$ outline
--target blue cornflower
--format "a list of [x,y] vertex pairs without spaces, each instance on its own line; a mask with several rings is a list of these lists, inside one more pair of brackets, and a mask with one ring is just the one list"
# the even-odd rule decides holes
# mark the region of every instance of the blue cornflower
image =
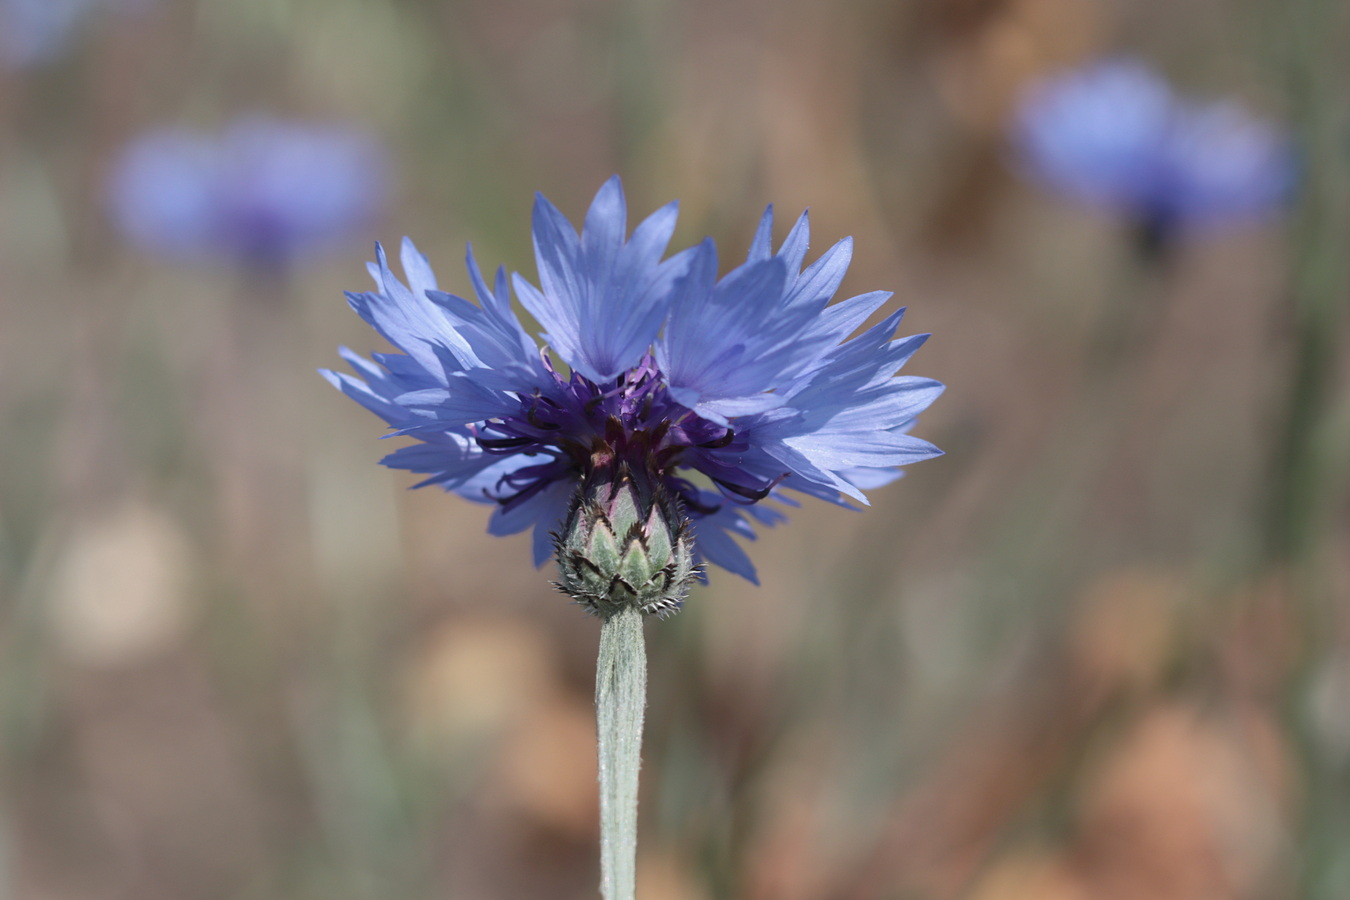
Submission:
[[[851,259],[851,240],[839,241],[803,271],[809,224],[804,213],[775,254],[771,245],[772,207],[764,213],[746,261],[719,279],[717,251],[710,240],[663,259],[676,222],[676,203],[662,207],[627,235],[624,193],[616,176],[599,189],[579,235],[548,199],[537,197],[532,222],[540,284],[499,271],[490,286],[469,249],[466,265],[478,304],[441,291],[426,258],[405,238],[400,256],[408,285],[395,278],[381,247],[370,269],[378,290],[347,295],[357,313],[402,352],[366,358],[341,349],[359,377],[324,371],[336,387],[418,442],[391,453],[382,463],[428,476],[418,486],[435,484],[475,501],[495,504],[488,531],[502,536],[534,527],[534,561],[541,565],[556,546],[566,576],[564,523],[576,520],[579,504],[591,504],[606,522],[634,509],[618,491],[597,489],[631,477],[639,486],[638,517],[687,516],[671,533],[692,538],[694,555],[755,581],[755,568],[732,536],[754,539],[753,522],[773,526],[782,514],[759,503],[770,498],[794,505],[792,491],[846,505],[901,475],[897,467],[941,454],[936,447],[906,432],[944,387],[931,379],[894,375],[928,335],[893,339],[903,310],[849,340],[849,336],[891,296],[877,291],[829,305]],[[544,327],[541,348],[512,311],[509,282],[526,310]]]
[[1078,201],[1108,209],[1163,237],[1182,229],[1196,229],[1256,218],[1278,209],[1290,197],[1295,169],[1290,141],[1274,127],[1254,118],[1233,102],[1198,104],[1175,96],[1167,84],[1143,64],[1129,59],[1113,59],[1040,82],[1027,91],[1014,123],[1013,139],[1021,167],[1034,179]]
[[276,268],[322,251],[334,249],[361,235],[376,217],[385,199],[387,175],[382,149],[366,134],[346,126],[298,122],[253,115],[236,119],[219,137],[173,127],[154,130],[131,142],[114,166],[108,186],[110,212],[122,232],[140,248],[161,255],[192,260],[221,260],[255,268]]

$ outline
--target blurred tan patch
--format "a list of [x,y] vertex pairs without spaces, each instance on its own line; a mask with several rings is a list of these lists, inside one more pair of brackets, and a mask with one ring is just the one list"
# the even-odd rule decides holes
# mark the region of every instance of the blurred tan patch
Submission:
[[975,886],[967,896],[967,900],[1098,900],[1098,896],[1090,891],[1062,858],[1037,852],[1023,851],[1008,856],[994,864],[989,871],[979,878]]
[[710,896],[694,875],[692,864],[680,855],[670,850],[640,851],[637,867],[637,895],[646,900],[705,900]]
[[1098,896],[1144,900],[1195,900],[1258,896],[1277,858],[1282,839],[1278,789],[1261,757],[1270,752],[1266,735],[1249,733],[1253,723],[1224,718],[1191,705],[1177,703],[1158,707],[1141,719],[1120,741],[1087,790],[1081,805],[1081,860]]
[[500,537],[487,534],[488,511],[482,506],[451,497],[436,489],[399,491],[396,501],[402,534],[401,541],[407,567],[405,573],[415,604],[430,611],[441,612],[448,606],[459,606],[471,610],[493,609],[502,615],[529,613],[544,597],[556,602],[558,596],[548,583],[549,577],[529,565],[531,540],[529,533]]
[[[211,896],[207,888],[239,883],[257,871],[282,820],[273,801],[279,798],[256,780],[246,748],[250,735],[229,718],[198,652],[187,648],[110,671],[71,673],[61,686],[70,732],[72,769],[45,776],[68,779],[100,811],[109,844],[117,850],[127,881],[120,891],[86,895],[149,898],[199,898]],[[45,839],[69,860],[80,859],[81,850],[59,832]]]
[[1156,684],[1173,652],[1176,635],[1176,612],[1184,591],[1183,581],[1177,574],[1164,570],[1128,569],[1109,573],[1090,585],[1077,606],[1069,637],[1070,652],[1075,670],[1087,676],[1095,686],[1105,689],[1121,688],[1138,690]]
[[747,900],[803,900],[829,895],[834,869],[851,861],[854,849],[850,835],[831,825],[832,791],[838,789],[833,732],[823,728],[813,734],[801,734],[797,740],[781,745],[756,791],[762,805],[752,844],[748,850],[743,895]]
[[437,626],[414,654],[403,678],[403,715],[414,745],[430,756],[449,756],[499,740],[504,733],[534,709],[547,702],[556,689],[556,663],[553,646],[532,624],[509,618],[453,618]]
[[452,773],[466,763],[479,790],[486,809],[570,839],[592,842],[598,828],[594,710],[588,700],[568,692],[561,681],[554,643],[533,622],[502,617],[451,618],[435,628],[412,659],[403,680],[403,714],[413,745],[432,762]]
[[88,666],[115,666],[133,663],[181,641],[192,614],[188,601],[192,553],[178,523],[165,511],[140,500],[129,500],[116,508],[78,523],[58,561],[47,611],[56,647],[71,661]]
[[579,698],[559,697],[552,704],[538,707],[514,730],[502,748],[495,774],[500,801],[541,826],[581,839],[592,840],[598,829],[598,805],[596,779],[596,743],[594,713],[590,704]]
[[952,113],[967,125],[983,132],[1001,132],[1006,120],[1026,85],[1055,68],[1077,62],[1092,55],[1102,45],[1105,28],[1103,5],[1082,0],[1015,0],[965,41],[958,44],[940,60],[936,70],[938,93]]

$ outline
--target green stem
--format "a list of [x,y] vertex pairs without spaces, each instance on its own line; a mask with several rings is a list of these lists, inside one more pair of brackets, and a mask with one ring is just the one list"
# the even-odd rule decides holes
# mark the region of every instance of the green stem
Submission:
[[1268,554],[1276,564],[1306,564],[1313,552],[1328,510],[1324,491],[1326,463],[1319,445],[1336,373],[1336,340],[1344,314],[1348,278],[1344,249],[1350,226],[1350,172],[1344,147],[1345,128],[1350,125],[1338,99],[1345,72],[1335,52],[1335,35],[1345,35],[1346,17],[1338,0],[1307,0],[1294,4],[1278,4],[1278,14],[1287,31],[1285,62],[1287,90],[1303,156],[1302,188],[1291,233],[1292,281],[1292,320],[1295,342],[1286,415],[1277,455],[1267,539]]
[[1336,386],[1338,337],[1342,334],[1350,276],[1344,249],[1350,236],[1350,162],[1343,143],[1350,122],[1342,103],[1345,62],[1339,51],[1350,24],[1343,0],[1304,0],[1294,3],[1266,2],[1271,34],[1282,36],[1280,61],[1302,153],[1300,201],[1291,231],[1291,317],[1294,339],[1285,418],[1276,451],[1266,529],[1266,559],[1275,569],[1287,571],[1295,595],[1299,651],[1285,689],[1285,716],[1303,781],[1302,820],[1296,842],[1296,884],[1293,895],[1304,900],[1344,898],[1349,871],[1344,850],[1350,831],[1350,817],[1343,799],[1348,772],[1344,759],[1328,746],[1314,719],[1312,694],[1336,647],[1339,626],[1345,624],[1327,567],[1329,526],[1335,501],[1327,487],[1333,483],[1330,461],[1344,459],[1343,448],[1331,447],[1327,424]]
[[601,895],[606,900],[635,900],[637,813],[640,753],[645,706],[646,664],[642,613],[636,607],[626,606],[606,619],[602,627],[597,666],[596,700],[601,828]]

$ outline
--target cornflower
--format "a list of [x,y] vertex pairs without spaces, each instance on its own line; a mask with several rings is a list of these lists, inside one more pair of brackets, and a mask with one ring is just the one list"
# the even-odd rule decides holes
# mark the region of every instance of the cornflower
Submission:
[[[899,467],[941,453],[907,431],[943,388],[933,379],[895,375],[928,335],[894,339],[903,309],[855,337],[847,338],[892,295],[874,291],[829,305],[851,259],[851,240],[844,238],[803,270],[810,233],[804,213],[775,253],[771,247],[772,206],[764,213],[745,262],[718,278],[718,254],[710,239],[662,260],[676,222],[677,204],[664,206],[626,235],[626,208],[618,177],[606,181],[590,206],[580,235],[542,194],[536,200],[532,223],[540,286],[516,274],[510,281],[523,306],[544,327],[545,346],[538,346],[512,309],[506,272],[489,285],[469,249],[466,263],[478,304],[441,291],[429,263],[406,238],[400,255],[407,285],[394,276],[382,247],[370,269],[377,291],[347,294],[353,310],[402,352],[365,359],[345,348],[340,351],[359,377],[324,371],[333,384],[415,442],[384,457],[383,465],[427,476],[421,481],[494,506],[487,529],[498,536],[534,529],[534,563],[558,556],[565,589],[593,611],[640,595],[645,613],[676,610],[702,562],[708,561],[757,583],[755,568],[733,537],[754,539],[753,524],[774,525],[783,518],[765,499],[795,506],[794,492],[844,505],[901,475]],[[630,544],[657,541],[655,575],[645,574],[635,563],[621,574],[593,559],[597,541],[621,563]],[[608,517],[608,536],[591,526]],[[625,508],[615,534],[616,505]]]
[[[783,517],[766,499],[796,505],[792,492],[846,505],[899,476],[899,467],[940,453],[907,430],[943,389],[936,380],[895,374],[928,335],[894,339],[903,310],[850,337],[891,295],[877,291],[830,304],[851,259],[851,242],[845,238],[803,269],[810,230],[804,213],[775,253],[772,246],[773,208],[765,211],[745,262],[719,278],[717,251],[710,240],[663,259],[677,220],[675,203],[662,207],[627,234],[625,198],[617,176],[600,187],[579,233],[542,195],[535,201],[533,227],[539,285],[499,269],[490,287],[469,249],[466,262],[477,303],[441,291],[427,259],[405,238],[400,255],[407,285],[395,277],[380,246],[370,270],[378,290],[347,295],[354,310],[400,351],[367,359],[342,348],[357,376],[324,371],[331,383],[416,442],[385,456],[384,465],[424,474],[423,482],[493,506],[488,531],[505,535],[533,528],[535,564],[557,558],[560,589],[602,618],[596,692],[601,824],[601,893],[606,900],[634,898],[639,757],[645,702],[644,614],[666,615],[679,608],[707,560],[755,582],[755,569],[734,537],[754,538],[752,522],[771,526]],[[544,331],[541,347],[512,308],[510,287]]]
[[1158,75],[1138,61],[1118,57],[1043,80],[1027,90],[1013,122],[1012,139],[1020,167],[1031,178],[1072,199],[1131,219],[1155,243],[1163,243],[1178,232],[1207,230],[1269,215],[1286,203],[1294,185],[1295,167],[1290,143],[1283,133],[1231,101],[1199,103],[1177,96]]
[[253,269],[277,269],[339,247],[359,235],[377,218],[385,198],[388,177],[382,150],[367,134],[347,126],[287,120],[260,115],[239,116],[218,136],[171,126],[152,130],[132,141],[115,161],[108,183],[109,209],[115,224],[133,244],[156,255],[193,261],[221,261]]

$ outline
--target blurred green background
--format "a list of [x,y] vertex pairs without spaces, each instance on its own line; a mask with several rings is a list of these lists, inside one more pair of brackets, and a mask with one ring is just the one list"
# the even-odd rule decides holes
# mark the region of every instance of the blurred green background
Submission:
[[[641,809],[640,894],[644,900],[1182,900],[1350,897],[1350,383],[1347,376],[1347,10],[1335,2],[1241,2],[661,0],[161,0],[138,11],[93,14],[57,60],[0,74],[0,897],[18,900],[329,900],[594,897],[597,871],[592,682],[598,629],[528,564],[528,537],[488,537],[485,510],[378,467],[380,424],[317,377],[340,345],[379,349],[340,291],[366,288],[371,242],[413,235],[451,292],[466,293],[462,248],[532,277],[529,207],[539,189],[576,221],[605,177],[622,174],[633,220],[674,197],[682,201],[677,247],[713,235],[727,263],[742,254],[766,202],[786,221],[810,206],[816,253],[850,233],[857,248],[842,295],[887,288],[909,309],[903,331],[935,333],[909,369],[950,385],[916,432],[947,450],[855,513],[812,502],[752,546],[761,588],[718,571],[674,619],[648,625],[651,687]],[[1015,96],[1034,77],[1120,50],[1146,56],[1191,94],[1234,97],[1297,131],[1305,152],[1305,191],[1283,220],[1183,241],[1163,265],[1140,261],[1121,222],[1033,189],[1011,174],[1003,132]],[[129,248],[107,221],[102,184],[119,149],[143,129],[176,123],[210,130],[250,110],[355,125],[385,142],[396,184],[383,220],[349,247],[265,281],[222,265],[167,264]],[[1124,315],[1132,339],[1104,355],[1097,335]]]

